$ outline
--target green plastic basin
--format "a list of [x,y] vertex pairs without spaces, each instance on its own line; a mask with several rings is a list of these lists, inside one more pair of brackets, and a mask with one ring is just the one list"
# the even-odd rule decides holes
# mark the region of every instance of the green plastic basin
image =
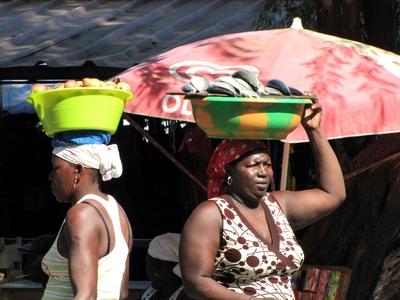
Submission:
[[198,126],[211,138],[250,139],[269,139],[278,140],[285,139],[287,135],[299,125],[305,104],[311,104],[312,100],[306,97],[294,96],[268,96],[260,98],[229,97],[219,96],[208,96],[204,98],[189,96],[192,106],[193,116]]

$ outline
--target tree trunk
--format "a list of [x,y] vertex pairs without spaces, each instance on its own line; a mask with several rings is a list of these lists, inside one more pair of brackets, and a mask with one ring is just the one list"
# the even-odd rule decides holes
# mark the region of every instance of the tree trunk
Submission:
[[400,276],[400,272],[398,271],[400,267],[400,252],[399,243],[400,237],[398,232],[397,236],[397,240],[396,247],[386,258],[384,262],[382,271],[377,283],[372,299],[374,300],[389,299],[400,299],[400,292],[399,288]]
[[383,1],[365,0],[318,0],[288,1],[272,0],[267,2],[264,10],[254,24],[254,29],[284,28],[290,26],[294,17],[300,17],[305,28],[362,42],[391,51],[396,52],[400,50],[400,0],[387,0]]
[[362,1],[358,0],[317,0],[318,18],[318,26],[319,30],[325,33],[339,36],[355,40],[361,40],[361,13]]

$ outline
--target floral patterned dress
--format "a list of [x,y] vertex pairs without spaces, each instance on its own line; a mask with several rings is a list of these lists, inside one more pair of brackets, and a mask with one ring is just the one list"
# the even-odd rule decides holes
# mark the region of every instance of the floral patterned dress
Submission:
[[236,292],[258,297],[269,297],[281,300],[295,299],[291,283],[291,277],[301,266],[304,260],[304,254],[294,235],[293,231],[279,205],[271,195],[267,194],[262,203],[271,234],[271,243],[258,234],[242,215],[233,202],[230,197],[217,197],[209,200],[216,203],[222,216],[223,224],[220,246],[214,263],[215,269],[213,275],[215,280],[229,289]]

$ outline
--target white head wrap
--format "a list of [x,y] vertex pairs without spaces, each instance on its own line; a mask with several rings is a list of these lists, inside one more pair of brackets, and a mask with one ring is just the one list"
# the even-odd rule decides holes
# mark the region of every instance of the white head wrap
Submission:
[[111,179],[120,177],[122,173],[122,165],[117,145],[115,144],[110,145],[100,144],[86,144],[82,145],[70,145],[63,147],[57,147],[53,149],[53,154],[65,160],[74,164],[79,164],[84,167],[98,169],[102,177],[103,181],[107,181]]

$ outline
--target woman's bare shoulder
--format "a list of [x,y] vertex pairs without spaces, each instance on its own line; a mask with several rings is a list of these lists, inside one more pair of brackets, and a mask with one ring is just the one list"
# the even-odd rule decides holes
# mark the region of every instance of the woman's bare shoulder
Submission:
[[86,224],[91,224],[95,223],[94,220],[96,220],[96,216],[97,212],[91,206],[84,203],[79,203],[75,205],[74,205],[67,211],[65,221],[66,219],[66,224],[79,226],[83,226]]
[[194,212],[201,213],[206,213],[219,212],[218,207],[215,200],[214,199],[211,199],[204,201],[197,205],[197,206],[194,210]]
[[213,220],[218,222],[221,218],[220,212],[218,207],[215,202],[216,201],[210,200],[206,200],[197,205],[196,207],[191,214],[189,218],[190,221],[194,222],[205,221],[211,223]]

